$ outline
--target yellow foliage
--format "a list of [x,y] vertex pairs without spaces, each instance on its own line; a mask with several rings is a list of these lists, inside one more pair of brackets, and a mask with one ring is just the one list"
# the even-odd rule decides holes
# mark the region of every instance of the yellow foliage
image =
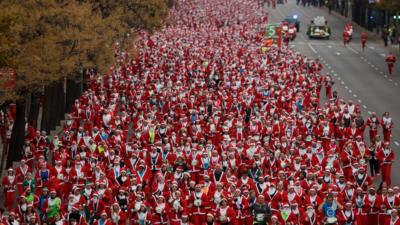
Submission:
[[167,14],[166,0],[134,0],[130,1],[120,0],[30,0],[19,1],[13,0],[2,0],[0,4],[0,68],[11,68],[15,70],[18,76],[16,87],[12,93],[4,93],[0,98],[0,102],[8,98],[40,91],[46,86],[60,79],[71,76],[82,68],[95,67],[102,73],[107,72],[114,61],[114,43],[133,36],[128,34],[132,28],[136,28],[150,30],[162,26],[163,19]]

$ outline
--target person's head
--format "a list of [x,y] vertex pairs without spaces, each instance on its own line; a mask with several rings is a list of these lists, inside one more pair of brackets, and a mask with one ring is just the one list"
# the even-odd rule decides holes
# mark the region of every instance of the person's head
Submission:
[[328,193],[327,198],[326,197],[327,202],[332,202],[334,199],[334,197],[333,193],[329,192],[331,193]]
[[352,208],[352,203],[351,202],[347,202],[347,204],[346,202],[344,206],[345,210],[351,210]]
[[221,203],[220,201],[220,206],[224,208],[225,207],[228,205],[228,202],[226,198],[222,198]]
[[207,215],[207,222],[213,222],[214,221],[214,217],[213,214],[209,213]]
[[282,208],[283,211],[289,212],[291,209],[289,205],[290,204],[284,204]]
[[101,218],[102,220],[106,220],[107,218],[107,214],[104,210],[101,214]]
[[398,215],[398,210],[397,209],[393,209],[391,212],[391,216],[392,218],[396,218]]
[[196,184],[195,189],[196,192],[201,192],[202,185],[200,184]]
[[376,189],[374,187],[370,187],[368,192],[369,192],[370,195],[375,195],[376,193]]
[[257,198],[258,203],[260,204],[264,204],[265,200],[265,197],[263,195],[259,195]]
[[50,193],[50,197],[53,199],[55,199],[57,195],[57,194],[56,190],[51,190]]

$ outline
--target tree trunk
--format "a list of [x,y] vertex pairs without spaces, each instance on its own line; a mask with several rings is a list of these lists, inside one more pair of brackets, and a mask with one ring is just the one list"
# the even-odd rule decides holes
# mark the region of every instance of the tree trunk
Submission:
[[11,142],[8,153],[7,160],[6,168],[7,168],[11,167],[13,162],[16,161],[20,161],[22,158],[22,151],[25,135],[25,125],[26,123],[25,118],[25,114],[26,102],[23,100],[16,102],[16,117],[14,123],[13,129],[12,131]]
[[70,112],[73,104],[74,104],[75,99],[79,98],[79,97],[82,93],[82,89],[81,85],[82,85],[81,81],[77,81],[69,79],[67,80],[66,97],[66,105],[65,112]]
[[52,130],[55,129],[59,122],[63,118],[65,106],[65,98],[63,86],[63,81],[59,81],[45,88],[45,97],[43,111],[42,125],[41,128],[48,133]]
[[33,127],[37,128],[38,126],[37,122],[39,111],[40,106],[39,97],[35,94],[31,94],[30,98],[31,98],[29,111],[28,116],[28,122],[33,125]]

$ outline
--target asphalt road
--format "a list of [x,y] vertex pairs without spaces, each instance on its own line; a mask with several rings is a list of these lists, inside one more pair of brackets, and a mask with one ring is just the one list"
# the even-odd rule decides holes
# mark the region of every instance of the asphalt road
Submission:
[[[290,43],[292,47],[307,56],[314,58],[318,57],[324,65],[323,73],[331,75],[335,81],[334,90],[337,90],[340,97],[346,100],[353,100],[354,103],[359,104],[365,120],[371,112],[376,112],[380,117],[384,111],[390,112],[395,124],[392,134],[393,135],[391,145],[395,151],[396,155],[396,160],[393,166],[392,173],[392,185],[400,185],[400,163],[400,155],[399,151],[400,139],[400,62],[396,64],[392,77],[387,74],[387,66],[385,62],[385,58],[389,51],[393,51],[400,61],[400,54],[398,48],[384,47],[383,43],[378,36],[368,33],[367,47],[363,53],[361,46],[360,34],[364,29],[353,24],[353,39],[348,47],[343,45],[342,34],[344,26],[350,20],[335,13],[330,14],[326,8],[321,8],[297,6],[294,0],[288,0],[288,3],[283,5],[278,4],[276,9],[268,8],[269,21],[273,23],[282,21],[285,17],[297,14],[300,21],[300,31],[294,41]],[[330,40],[309,40],[306,34],[307,26],[315,16],[324,16],[331,28],[332,34]]]

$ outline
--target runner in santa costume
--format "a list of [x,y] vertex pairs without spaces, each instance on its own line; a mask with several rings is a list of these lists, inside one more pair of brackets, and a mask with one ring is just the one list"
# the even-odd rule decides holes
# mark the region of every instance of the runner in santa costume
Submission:
[[58,196],[57,198],[57,193],[55,189],[51,189],[53,190],[50,190],[50,198],[49,198],[44,202],[42,207],[42,211],[46,213],[45,216],[45,220],[48,222],[46,223],[50,223],[54,222],[57,215],[60,215],[61,211],[61,205],[62,203],[60,198]]
[[355,207],[353,210],[352,205],[352,203],[351,202],[347,202],[344,204],[344,208],[338,213],[338,224],[343,225],[352,225],[356,224],[357,218],[356,219],[357,215]]
[[376,157],[380,165],[380,167],[382,175],[382,181],[386,183],[389,187],[391,184],[391,174],[392,164],[394,161],[395,157],[393,149],[390,147],[390,143],[389,142],[385,142],[382,149],[381,147],[376,153]]
[[179,225],[181,221],[181,217],[186,214],[189,210],[187,208],[186,200],[181,196],[181,192],[180,191],[176,191],[170,194],[172,195],[168,201],[170,205],[170,211],[168,217],[169,217],[169,221],[171,225]]
[[390,219],[387,220],[384,225],[400,225],[400,218],[398,214],[398,210],[397,209],[393,209],[391,212]]
[[280,223],[286,225],[293,225],[298,223],[296,216],[292,211],[289,204],[285,203],[284,205],[283,203],[282,209],[281,211],[275,214],[277,216]]
[[23,182],[25,179],[26,174],[29,172],[31,173],[32,171],[30,167],[29,167],[27,163],[26,165],[26,161],[27,160],[23,159],[21,160],[21,164],[17,167],[15,177],[16,175],[17,185],[18,192],[20,195],[24,192],[23,183]]
[[208,192],[208,198],[211,200],[210,205],[212,211],[215,211],[217,207],[218,208],[220,204],[222,199],[228,197],[228,193],[226,189],[224,189],[224,184],[219,182],[217,182],[216,185],[216,189],[213,191]]
[[307,205],[305,214],[303,218],[300,220],[302,221],[301,224],[306,225],[321,225],[321,223],[319,219],[319,217],[316,211],[314,206],[312,205]]
[[4,204],[7,210],[11,210],[13,208],[14,204],[15,194],[17,182],[16,175],[15,177],[14,170],[11,168],[9,168],[7,172],[7,176],[4,176],[2,182],[2,184],[4,192],[5,200],[5,204]]
[[92,224],[95,225],[112,225],[111,220],[109,219],[106,211],[101,211],[100,218],[96,219],[94,223]]
[[105,210],[106,206],[105,208],[106,203],[103,200],[99,199],[98,193],[95,192],[89,200],[88,202],[88,206],[89,218],[90,218],[89,222],[91,223],[96,220],[100,219],[102,217],[101,213]]
[[380,126],[380,121],[381,121],[378,117],[375,112],[372,112],[371,116],[367,119],[366,124],[369,128],[369,135],[371,143],[374,143],[375,141],[375,139],[378,134],[378,130]]
[[394,124],[392,118],[390,116],[389,112],[385,112],[382,117],[381,121],[381,125],[383,129],[383,132],[384,142],[390,142],[391,138],[392,128],[393,130]]
[[202,185],[200,184],[196,184],[195,189],[189,196],[188,205],[190,209],[191,213],[192,222],[195,224],[201,224],[205,222],[206,220],[206,212],[205,208],[209,203],[210,205],[209,200],[207,196],[202,191]]
[[216,209],[216,216],[217,220],[220,225],[235,225],[237,224],[235,212],[229,205],[228,207],[228,201],[226,198],[222,198],[220,203],[218,207]]
[[396,61],[396,59],[395,55],[391,52],[388,52],[390,53],[386,56],[386,60],[385,60],[387,63],[388,71],[389,75],[392,75],[393,68]]
[[115,225],[125,225],[127,220],[126,213],[123,212],[120,208],[118,202],[114,202],[111,207],[110,210],[110,212],[111,216],[110,216],[112,224]]
[[382,196],[382,204],[381,211],[379,215],[379,223],[381,224],[385,224],[386,221],[390,219],[391,213],[392,210],[395,209],[400,206],[400,200],[398,196],[395,196],[394,190],[391,188],[390,187],[387,191],[387,196]]
[[14,212],[10,211],[12,212],[9,212],[8,217],[1,218],[3,219],[0,221],[6,225],[18,225],[20,224],[19,219]]
[[361,40],[362,48],[363,52],[366,46],[367,39],[367,35],[366,32],[362,32],[361,35]]
[[168,224],[168,214],[170,213],[170,209],[169,205],[165,200],[164,196],[161,195],[157,197],[153,207],[152,220],[151,218],[152,224],[158,224],[163,225]]
[[[245,219],[250,216],[250,212],[248,199],[244,197],[241,190],[240,189],[236,189],[232,197],[231,204],[235,212],[237,224],[251,225],[253,221],[249,221]],[[249,191],[247,190],[246,190],[247,192]]]
[[271,210],[267,203],[265,201],[265,197],[261,195],[260,194],[257,198],[256,202],[253,204],[252,208],[253,222],[254,225],[266,225],[269,220],[270,220],[271,214]]
[[366,172],[366,171],[365,167],[359,167],[357,172],[354,175],[354,183],[356,187],[360,187],[361,188],[365,191],[368,189],[366,188],[372,184],[372,179]]

